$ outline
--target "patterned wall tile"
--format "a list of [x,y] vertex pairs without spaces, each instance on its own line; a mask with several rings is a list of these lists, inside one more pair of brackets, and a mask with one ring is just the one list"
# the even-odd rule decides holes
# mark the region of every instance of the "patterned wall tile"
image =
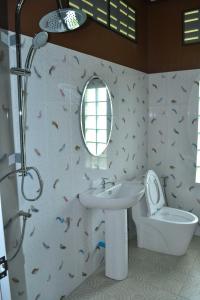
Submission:
[[[176,207],[194,212],[200,217],[200,209],[198,199],[200,188],[198,184],[195,184],[196,145],[197,141],[197,127],[198,105],[198,84],[200,76],[198,70],[192,70],[188,71],[184,71],[149,75],[149,88],[150,92],[149,99],[150,106],[149,113],[148,146],[148,167],[153,169],[161,176],[168,176],[166,192],[168,202],[172,207]],[[166,101],[158,105],[154,100],[160,98],[165,98]],[[157,87],[152,94],[151,91],[155,83]]]
[[[25,263],[26,284],[28,293],[27,299],[59,299],[68,294],[95,270],[104,260],[104,250],[96,248],[98,241],[104,239],[105,230],[104,212],[100,210],[87,210],[79,203],[79,194],[90,187],[93,181],[97,181],[102,177],[108,177],[114,180],[133,177],[145,172],[147,163],[147,77],[143,73],[90,56],[51,44],[47,44],[36,53],[32,69],[32,75],[28,80],[27,149],[27,158],[28,164],[37,166],[40,171],[44,181],[44,192],[42,196],[37,202],[31,203],[26,202],[19,193],[20,208],[31,209],[32,217],[28,223],[23,248]],[[105,152],[105,157],[95,158],[89,154],[85,147],[81,134],[79,113],[82,93],[86,82],[92,75],[97,75],[103,78],[110,89],[112,97],[114,117],[113,128],[110,144]],[[31,41],[29,37],[23,36],[23,59],[25,59]],[[34,181],[31,177],[27,179],[27,192],[31,194],[35,191]],[[16,99],[13,92],[13,113],[17,112]],[[15,141],[19,140],[17,122],[14,131]],[[11,81],[13,91],[16,83],[12,76]],[[10,50],[10,57],[14,62],[14,51]],[[17,143],[15,151],[19,151]]]
[[[148,159],[148,168],[152,168],[161,176],[168,176],[167,187],[167,200],[172,207],[179,207],[196,213],[200,217],[200,207],[199,186],[194,183],[195,173],[197,118],[197,98],[199,74],[199,70],[153,74],[148,76],[143,73],[97,58],[48,43],[43,49],[38,50],[33,63],[32,74],[28,82],[27,149],[27,163],[38,167],[44,180],[44,192],[41,198],[37,202],[31,203],[26,202],[19,193],[19,204],[21,209],[31,209],[32,217],[28,223],[23,248],[25,263],[24,267],[28,294],[26,299],[62,299],[62,296],[67,295],[95,270],[104,259],[104,250],[96,248],[98,241],[104,239],[104,212],[99,210],[90,210],[83,208],[79,201],[79,194],[91,186],[92,182],[96,181],[103,177],[108,177],[115,180],[133,177],[146,172]],[[110,89],[112,98],[114,116],[111,140],[104,157],[96,158],[90,155],[86,149],[81,134],[79,113],[82,93],[86,82],[92,75],[97,75],[103,78]],[[11,80],[12,108],[14,123],[14,131],[15,151],[19,152],[19,137],[17,119],[16,80],[12,75]],[[27,192],[32,195],[35,191],[34,179],[30,175],[26,184]],[[31,38],[23,36],[23,61],[31,43]],[[18,288],[16,279],[13,288],[16,300],[22,298],[20,291],[25,290],[25,286]],[[14,47],[10,47],[10,60],[13,65],[15,58]]]

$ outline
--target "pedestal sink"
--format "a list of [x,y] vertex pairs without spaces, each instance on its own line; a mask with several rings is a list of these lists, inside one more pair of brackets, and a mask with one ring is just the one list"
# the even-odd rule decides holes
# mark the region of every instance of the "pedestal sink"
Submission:
[[85,192],[81,194],[79,198],[82,205],[88,208],[95,208],[104,209],[105,213],[105,241],[106,245],[105,250],[105,256],[106,276],[116,280],[122,280],[126,278],[128,274],[128,245],[127,222],[127,208],[134,206],[141,198],[144,194],[144,186],[141,184],[134,181],[124,181],[118,183],[114,185],[103,188],[90,189]]

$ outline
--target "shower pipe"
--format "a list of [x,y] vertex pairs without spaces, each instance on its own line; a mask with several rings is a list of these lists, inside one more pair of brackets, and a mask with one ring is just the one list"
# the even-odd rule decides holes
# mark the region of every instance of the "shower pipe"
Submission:
[[[18,95],[19,122],[20,147],[21,164],[21,168],[12,171],[8,173],[0,179],[0,183],[10,176],[10,175],[20,173],[22,177],[21,184],[21,193],[25,200],[30,201],[34,201],[39,199],[42,194],[43,190],[43,182],[40,174],[37,168],[32,166],[28,167],[26,163],[25,140],[25,118],[24,116],[25,112],[25,108],[23,96],[22,75],[28,76],[29,73],[24,72],[24,74],[18,73],[17,77]],[[19,0],[16,6],[15,17],[15,22],[16,44],[16,69],[22,70],[21,46],[21,21],[20,23],[21,15],[21,11],[25,0]],[[25,193],[24,185],[25,177],[30,171],[34,171],[38,179],[39,185],[38,195],[33,198],[28,198]]]
[[[10,69],[11,73],[17,75],[18,93],[19,118],[20,140],[21,168],[15,170],[8,173],[0,179],[0,183],[11,175],[13,174],[20,173],[22,177],[21,184],[21,192],[24,198],[29,201],[34,201],[38,199],[41,195],[43,191],[43,182],[39,172],[36,167],[27,167],[26,162],[26,134],[25,130],[26,125],[27,97],[27,88],[28,76],[31,75],[31,68],[33,60],[36,50],[45,45],[48,38],[48,34],[46,29],[46,25],[44,29],[40,26],[44,31],[36,35],[32,42],[32,45],[29,50],[25,63],[25,69],[22,68],[21,49],[21,25],[20,27],[21,11],[25,0],[18,0],[15,13],[15,21],[16,43],[16,67]],[[25,176],[30,172],[28,171],[32,170],[36,173],[39,183],[38,196],[32,199],[27,197],[24,192],[24,182]],[[13,221],[18,217],[23,217],[23,221],[22,230],[19,242],[17,248],[15,252],[8,260],[9,261],[13,260],[18,254],[21,248],[23,242],[25,231],[26,223],[27,219],[31,217],[30,210],[28,212],[20,211],[5,224],[4,229],[8,228]],[[77,26],[74,28],[68,28],[63,19],[60,11],[63,7],[61,0],[56,0],[57,4],[59,10],[57,12],[59,16],[65,30],[58,32],[63,32],[77,28]],[[78,25],[78,27],[84,23],[86,19],[86,14],[81,13],[83,18]],[[22,83],[22,76],[26,78],[24,80]],[[70,15],[69,20],[70,22]]]
[[[20,136],[20,140],[21,158],[21,167],[22,175],[26,175],[27,171],[26,166],[25,143],[24,133],[23,122],[23,116],[24,110],[22,102],[22,98],[23,98],[22,94],[23,90],[22,85],[22,76],[18,74],[17,78],[18,92],[18,96],[19,116]],[[16,42],[16,62],[17,68],[21,69],[22,68],[21,47],[21,34],[20,36],[21,29],[21,25],[20,21],[21,17],[21,11],[25,0],[22,0],[17,3],[15,14],[15,22]]]
[[[16,44],[16,68],[11,68],[11,73],[17,75],[18,96],[19,118],[19,128],[20,142],[21,168],[15,170],[8,173],[0,179],[0,183],[9,176],[13,174],[20,173],[22,177],[21,184],[21,191],[24,198],[29,201],[34,201],[40,198],[42,194],[43,190],[43,182],[39,172],[37,168],[33,167],[28,167],[26,163],[26,123],[26,96],[27,78],[31,74],[31,70],[27,67],[30,61],[30,68],[31,66],[33,57],[35,53],[34,45],[30,48],[25,65],[25,69],[22,68],[21,47],[21,13],[25,0],[17,0],[17,3],[15,13],[15,22]],[[24,186],[24,181],[25,177],[31,170],[35,172],[39,183],[39,188],[37,196],[33,198],[29,198],[25,195]],[[65,29],[57,32],[63,32],[72,30],[77,28],[83,24],[86,20],[86,14],[81,11],[82,18],[76,27],[68,28],[67,24],[63,18],[60,9],[63,10],[63,5],[62,0],[56,0],[58,8],[57,14],[58,14],[64,28]],[[48,26],[43,24],[43,27],[40,23],[40,26],[43,30],[48,31]],[[24,86],[24,90],[23,88],[22,79],[25,75]],[[73,20],[71,18],[68,14],[69,21],[73,24]],[[76,17],[75,15],[76,23],[77,21]],[[49,32],[55,32],[50,30]],[[79,14],[80,16],[80,9]]]
[[[18,170],[16,170],[16,173],[21,172],[22,174],[22,181],[24,186],[24,176],[26,176],[28,171],[33,170],[36,174],[38,178],[40,187],[39,191],[39,195],[34,199],[32,199],[33,201],[38,199],[41,195],[43,190],[43,184],[39,171],[34,167],[27,167],[26,161],[25,140],[25,129],[23,117],[25,108],[23,104],[23,97],[22,76],[24,75],[28,76],[28,69],[26,75],[26,67],[25,69],[25,74],[20,74],[17,76],[18,94],[18,98],[19,118],[20,136],[21,168]],[[21,44],[21,12],[24,4],[26,0],[18,0],[18,2],[16,6],[15,17],[15,22],[16,44],[16,66],[18,70],[22,70]],[[56,0],[58,8],[63,8],[61,0]],[[22,191],[23,197],[27,200],[32,200],[27,198],[24,194],[24,189],[22,185]],[[13,173],[15,173],[14,170]]]

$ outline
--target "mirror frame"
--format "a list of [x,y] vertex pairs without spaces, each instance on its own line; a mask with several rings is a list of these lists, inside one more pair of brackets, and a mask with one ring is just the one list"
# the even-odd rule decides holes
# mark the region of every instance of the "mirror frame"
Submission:
[[[87,81],[84,87],[83,92],[81,98],[80,116],[81,133],[82,137],[83,140],[87,150],[90,154],[91,155],[95,157],[100,157],[106,150],[110,142],[113,126],[113,105],[112,100],[111,93],[108,86],[105,82],[101,77],[97,75],[92,75]],[[83,107],[84,99],[87,88],[89,84],[93,79],[100,79],[104,84],[106,88],[108,95],[110,103],[111,117],[112,115],[111,122],[110,131],[106,146],[102,153],[98,155],[96,155],[90,152],[88,148],[86,143],[83,129],[82,118]]]

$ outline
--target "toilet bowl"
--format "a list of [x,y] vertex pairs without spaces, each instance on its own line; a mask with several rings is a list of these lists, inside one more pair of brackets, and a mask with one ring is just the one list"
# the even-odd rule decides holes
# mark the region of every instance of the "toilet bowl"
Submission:
[[132,216],[136,226],[138,247],[167,254],[176,255],[182,255],[186,252],[193,235],[198,222],[198,217],[191,213],[181,210],[169,207],[166,206],[165,200],[162,188],[158,177],[154,171],[150,170],[146,173],[145,183],[145,195],[132,209]]

